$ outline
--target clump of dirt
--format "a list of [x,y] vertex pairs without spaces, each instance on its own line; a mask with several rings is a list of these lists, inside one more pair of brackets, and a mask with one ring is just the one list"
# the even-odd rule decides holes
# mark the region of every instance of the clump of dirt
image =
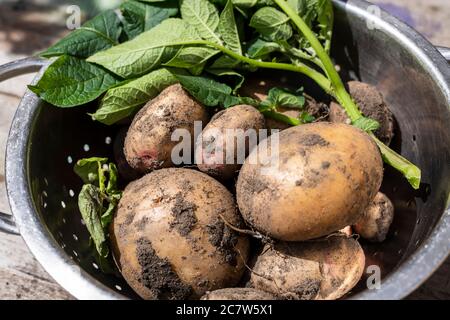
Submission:
[[292,290],[292,297],[290,293],[289,295],[288,293],[287,298],[298,300],[311,300],[315,298],[318,294],[320,290],[320,280],[314,279],[306,279],[306,280],[297,286]]
[[148,224],[149,220],[150,219],[146,216],[145,216],[137,222],[136,227],[138,231],[144,231],[147,224]]
[[171,228],[175,228],[182,236],[187,236],[194,228],[197,222],[198,221],[196,217],[195,212],[197,210],[198,206],[193,203],[186,201],[183,196],[182,193],[178,193],[175,197],[175,203],[171,210],[173,218],[174,218],[170,225]]
[[167,300],[174,300],[187,299],[192,295],[193,289],[188,285],[184,283],[179,279],[178,275],[174,272],[170,263],[167,259],[162,259],[158,256],[153,248],[151,243],[148,239],[140,238],[137,242],[137,255],[138,261],[141,267],[141,271],[139,275],[139,282],[149,289],[156,299]]
[[238,241],[238,236],[235,231],[231,230],[228,226],[227,227],[222,219],[216,219],[215,222],[206,226],[206,229],[209,235],[209,241],[212,245],[218,249],[220,253],[224,256],[225,262],[232,266],[237,266],[237,254],[234,249]]
[[307,134],[309,135],[305,135],[299,142],[301,145],[310,147],[317,146],[317,145],[323,147],[330,145],[328,144],[330,143],[323,138],[323,137],[318,134]]

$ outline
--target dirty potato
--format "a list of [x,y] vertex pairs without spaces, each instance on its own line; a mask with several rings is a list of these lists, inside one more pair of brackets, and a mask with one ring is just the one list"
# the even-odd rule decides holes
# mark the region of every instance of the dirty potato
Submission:
[[226,180],[234,177],[244,161],[249,151],[253,149],[257,143],[259,134],[259,130],[265,128],[265,121],[263,115],[251,105],[238,105],[219,112],[215,115],[204,129],[196,144],[196,162],[199,169],[206,173],[222,180]]
[[193,150],[194,142],[194,121],[201,121],[206,124],[209,119],[206,109],[188,94],[178,83],[165,89],[156,98],[152,100],[137,113],[128,131],[125,141],[125,145],[124,149],[126,158],[131,167],[142,173],[146,173],[153,170],[174,166],[171,157],[172,149],[180,142],[171,140],[172,133],[178,129],[183,129],[187,130],[192,138],[191,144]]
[[272,143],[276,136],[272,135],[251,153],[242,167],[239,175],[236,189],[239,208],[246,222],[262,233],[277,239],[287,241],[301,241],[328,235],[356,222],[378,192],[383,176],[383,165],[380,153],[375,143],[366,133],[349,125],[323,122],[290,128],[280,133],[278,145]]
[[226,226],[224,221],[239,227],[242,222],[237,210],[233,197],[227,189],[208,175],[194,170],[177,168],[170,168],[155,171],[129,184],[125,189],[112,225],[111,241],[115,258],[126,281],[143,299],[175,299],[198,298],[208,291],[236,285],[244,272],[244,264],[247,258],[249,243],[246,236],[238,234]]
[[336,235],[331,237],[305,242],[278,242],[274,247],[267,245],[257,258],[250,277],[249,285],[257,289],[269,292],[284,299],[307,300],[331,300],[338,299],[350,291],[358,282],[363,274],[365,263],[364,253],[358,242],[352,238]]
[[382,242],[385,240],[394,217],[394,207],[390,199],[383,193],[379,192],[372,202],[364,212],[363,216],[361,218],[354,226],[355,232],[365,239],[372,242]]

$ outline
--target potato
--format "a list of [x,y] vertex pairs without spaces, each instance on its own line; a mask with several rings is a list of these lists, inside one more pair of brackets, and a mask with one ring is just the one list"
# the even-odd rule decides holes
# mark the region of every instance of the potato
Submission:
[[[348,82],[349,91],[352,96],[360,107],[361,111],[364,115],[373,119],[379,122],[380,128],[375,131],[375,135],[386,144],[390,144],[391,141],[394,135],[394,119],[393,115],[384,101],[382,94],[374,87],[365,83],[354,81]],[[350,123],[350,120],[347,116],[343,108],[338,104],[333,101],[330,105],[330,110],[329,119],[331,122]]]
[[255,289],[251,288],[224,288],[226,289],[221,289],[206,293],[200,300],[238,300],[236,301],[243,300],[276,300],[276,297],[270,293]]
[[394,217],[394,207],[390,199],[383,193],[379,192],[368,208],[364,211],[364,215],[362,217],[354,226],[354,231],[363,238],[372,242],[382,242],[385,240]]
[[142,173],[146,173],[154,170],[173,166],[171,156],[172,148],[180,142],[171,140],[171,135],[177,129],[185,129],[189,131],[192,138],[191,145],[194,146],[194,121],[201,121],[205,124],[209,119],[206,109],[189,95],[178,83],[165,89],[154,99],[139,111],[133,120],[125,140],[125,145],[124,149],[126,158],[131,167]]
[[257,289],[273,293],[285,299],[316,300],[332,300],[340,298],[350,291],[360,280],[364,270],[365,262],[365,255],[357,240],[343,236],[330,236],[330,237],[307,242],[279,242],[273,247],[267,246],[257,258],[250,278],[249,285]]
[[[247,156],[249,151],[256,146],[259,132],[259,130],[265,128],[265,121],[263,115],[256,109],[249,105],[238,105],[222,111],[221,111],[214,116],[205,128],[197,141],[196,150],[196,162],[199,169],[208,174],[223,180],[233,178]],[[248,133],[254,135],[253,139],[243,137],[239,140],[236,134],[237,129],[242,130],[242,134]],[[239,151],[242,155],[241,160],[238,156]],[[238,142],[245,142],[245,145]],[[228,153],[229,149],[231,153]]]
[[[322,122],[289,128],[279,134],[279,145],[272,149],[272,140],[277,138],[273,135],[253,150],[242,167],[237,182],[237,201],[241,212],[246,222],[262,233],[277,239],[287,241],[301,241],[325,236],[357,222],[365,209],[374,198],[380,187],[383,175],[383,165],[380,153],[375,143],[366,133],[354,127],[343,124]],[[270,154],[270,164],[264,164],[264,158],[265,154]],[[257,155],[258,161],[254,161]]]
[[124,127],[119,130],[115,139],[114,138],[113,150],[115,162],[117,166],[118,171],[121,178],[126,181],[131,181],[136,179],[140,177],[140,174],[129,165],[125,157],[124,150],[124,144],[125,138],[129,127]]
[[114,256],[125,279],[134,290],[144,299],[180,299],[200,297],[208,291],[236,285],[243,274],[249,248],[249,241],[247,237],[236,233],[226,226],[220,215],[228,222],[238,227],[243,222],[237,211],[233,197],[227,189],[215,180],[204,173],[184,168],[170,168],[155,171],[129,184],[125,189],[112,225],[111,239]]

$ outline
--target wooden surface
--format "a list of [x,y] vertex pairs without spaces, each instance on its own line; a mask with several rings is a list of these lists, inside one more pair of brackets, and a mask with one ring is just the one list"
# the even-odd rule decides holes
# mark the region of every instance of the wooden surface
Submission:
[[[21,1],[10,1],[0,0],[0,64],[31,55],[45,48],[65,32],[65,1],[52,1],[60,5],[30,5],[31,0],[25,7]],[[73,299],[70,295],[50,278],[33,257],[20,237],[0,233],[0,299]],[[386,0],[375,2],[402,18],[423,33],[436,45],[450,46],[450,0]],[[9,213],[4,182],[4,158],[6,141],[9,128],[14,112],[27,85],[34,76],[26,75],[0,84],[0,212]],[[422,287],[412,294],[410,298],[419,299],[450,299],[450,259]],[[81,1],[67,1],[71,4]]]

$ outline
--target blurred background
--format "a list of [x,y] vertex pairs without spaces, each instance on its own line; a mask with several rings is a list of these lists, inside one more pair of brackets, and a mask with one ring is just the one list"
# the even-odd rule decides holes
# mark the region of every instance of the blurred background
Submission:
[[[68,15],[68,7],[72,5],[79,5],[82,15],[82,22],[95,15],[102,10],[116,7],[122,0],[0,0],[0,65],[21,58],[35,54],[45,49],[69,31],[66,25]],[[0,299],[71,299],[70,295],[66,292],[47,275],[29,252],[22,239],[16,236],[4,235],[0,233]],[[450,47],[450,0],[373,0],[374,4],[396,16],[423,34],[435,45]],[[0,212],[9,213],[4,180],[4,161],[6,142],[10,124],[19,101],[34,75],[25,75],[0,84]],[[450,299],[450,260],[424,285],[409,298],[434,299]]]

